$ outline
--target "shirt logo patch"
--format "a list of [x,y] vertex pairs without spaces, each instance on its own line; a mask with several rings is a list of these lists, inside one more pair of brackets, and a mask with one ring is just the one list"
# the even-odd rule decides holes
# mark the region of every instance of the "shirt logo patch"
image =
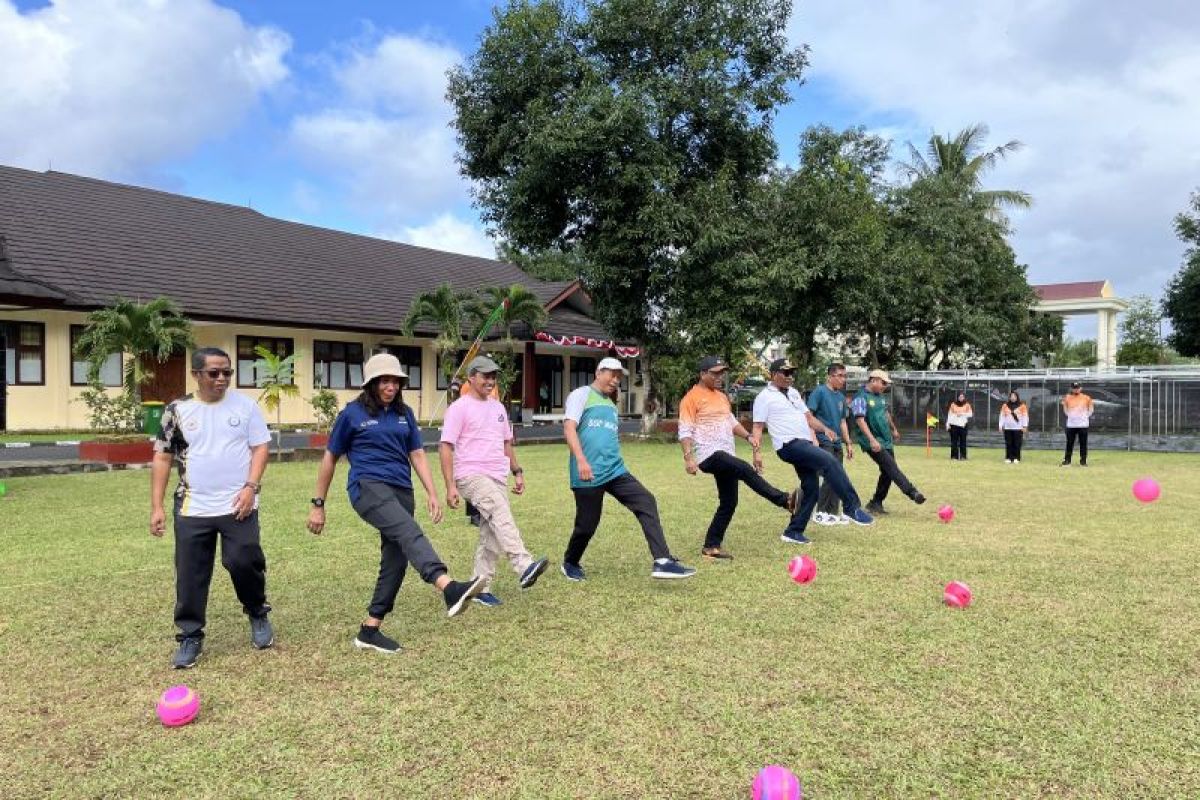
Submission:
[[876,401],[874,400],[868,400],[868,405],[872,407],[876,406]]
[[241,421],[239,417],[234,416],[227,419],[229,426],[234,427],[240,427]]
[[196,431],[199,427],[199,421],[195,419],[188,419],[184,424],[184,429],[190,431]]
[[505,419],[505,415],[503,414],[499,414],[496,421],[502,423],[506,421]]
[[378,425],[379,421],[375,419],[367,419],[360,423],[358,427],[361,428],[365,428],[371,426]]

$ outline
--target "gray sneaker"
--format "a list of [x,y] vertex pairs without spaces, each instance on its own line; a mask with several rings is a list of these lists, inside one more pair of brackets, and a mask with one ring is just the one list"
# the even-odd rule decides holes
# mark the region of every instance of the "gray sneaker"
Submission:
[[255,649],[261,650],[271,647],[274,642],[274,635],[273,628],[267,616],[265,615],[258,617],[250,617],[251,641]]
[[198,637],[187,637],[180,641],[172,660],[172,668],[177,669],[188,669],[194,667],[202,652],[202,639]]

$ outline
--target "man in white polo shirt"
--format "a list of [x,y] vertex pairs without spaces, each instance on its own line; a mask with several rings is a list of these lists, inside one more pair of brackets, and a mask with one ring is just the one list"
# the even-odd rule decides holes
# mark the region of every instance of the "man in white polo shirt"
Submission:
[[197,382],[197,392],[168,404],[164,410],[162,429],[155,442],[156,454],[151,468],[152,490],[151,535],[162,537],[166,526],[163,501],[172,463],[178,463],[179,483],[174,495],[176,601],[174,615],[179,645],[171,664],[177,669],[192,668],[201,654],[208,595],[219,537],[223,565],[229,573],[237,596],[250,620],[251,641],[256,650],[272,646],[274,639],[266,596],[265,556],[261,547],[257,509],[260,481],[267,464],[270,435],[261,411],[253,400],[228,390],[233,371],[228,354],[216,348],[200,348],[192,354],[192,372]]
[[795,369],[786,359],[777,359],[770,364],[771,382],[756,396],[752,413],[755,468],[761,468],[761,452],[757,449],[764,427],[769,431],[774,449],[780,459],[792,465],[800,479],[802,499],[781,539],[788,543],[807,544],[810,540],[803,534],[817,504],[820,479],[824,478],[842,502],[844,511],[856,525],[871,525],[874,519],[861,508],[861,502],[843,467],[834,456],[819,447],[815,438],[814,429],[834,438],[834,434],[812,414],[799,393],[793,386]]

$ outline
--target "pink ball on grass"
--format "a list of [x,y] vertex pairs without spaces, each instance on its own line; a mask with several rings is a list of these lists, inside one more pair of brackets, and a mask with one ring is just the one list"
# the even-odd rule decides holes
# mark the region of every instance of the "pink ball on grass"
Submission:
[[799,555],[791,559],[788,565],[788,571],[793,581],[800,584],[806,584],[812,581],[816,577],[817,571],[817,566],[815,561],[810,557],[806,555]]
[[185,725],[193,720],[197,716],[199,709],[199,696],[187,686],[179,685],[168,689],[161,695],[156,708],[157,714],[164,727],[176,727]]
[[802,788],[798,777],[785,767],[777,765],[771,765],[763,768],[756,776],[752,785],[752,800],[802,800]]
[[1143,503],[1151,503],[1156,501],[1159,497],[1161,493],[1161,488],[1158,482],[1151,478],[1147,477],[1143,477],[1134,482],[1132,489],[1133,494],[1137,500]]
[[945,587],[943,597],[945,604],[958,608],[964,608],[970,605],[972,601],[972,593],[969,587],[964,583],[957,581],[951,581]]
[[944,504],[938,510],[938,518],[944,523],[949,523],[955,517],[955,511],[953,507],[947,504]]

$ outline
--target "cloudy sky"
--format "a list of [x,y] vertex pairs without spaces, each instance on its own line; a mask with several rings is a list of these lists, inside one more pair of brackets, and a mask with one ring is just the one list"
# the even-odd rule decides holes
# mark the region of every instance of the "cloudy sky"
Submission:
[[[469,188],[457,174],[449,110],[444,100],[445,70],[474,49],[493,3],[483,0],[0,0],[0,38],[6,52],[0,83],[0,163],[40,170],[48,168],[252,206],[270,215],[457,251],[491,255],[494,251],[470,204]],[[811,0],[797,3],[789,34],[812,48],[810,71],[777,122],[781,161],[795,161],[798,134],[809,124],[863,125],[896,141],[896,151],[980,121],[991,127],[993,144],[1019,138],[1026,147],[989,177],[991,187],[1025,189],[1036,199],[1033,209],[1013,214],[1015,249],[1034,283],[1111,278],[1119,294],[1158,294],[1182,260],[1170,223],[1200,182],[1200,5],[1185,0],[995,0],[989,4],[940,0]]]

